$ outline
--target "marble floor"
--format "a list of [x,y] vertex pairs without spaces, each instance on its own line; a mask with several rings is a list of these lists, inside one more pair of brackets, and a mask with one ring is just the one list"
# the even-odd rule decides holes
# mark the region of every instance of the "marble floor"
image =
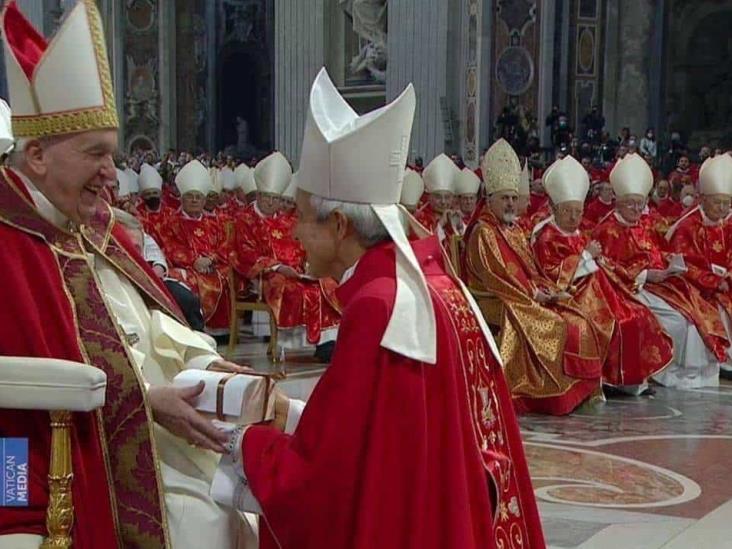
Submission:
[[[525,447],[548,545],[553,549],[717,549],[732,548],[732,384],[724,383],[718,388],[680,391],[657,387],[653,397],[617,397],[595,407],[582,409],[568,417],[526,416],[521,419]],[[291,396],[307,400],[326,365],[311,362],[308,353],[287,354],[283,365],[272,366],[265,356],[266,345],[246,337],[234,357],[261,370],[281,369],[288,374],[281,386]]]

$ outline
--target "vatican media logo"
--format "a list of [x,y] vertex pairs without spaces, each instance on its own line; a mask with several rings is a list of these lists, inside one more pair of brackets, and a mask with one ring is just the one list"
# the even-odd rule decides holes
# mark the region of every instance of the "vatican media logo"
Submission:
[[29,505],[29,475],[28,452],[28,438],[0,438],[0,453],[2,470],[0,474],[0,507],[24,507]]

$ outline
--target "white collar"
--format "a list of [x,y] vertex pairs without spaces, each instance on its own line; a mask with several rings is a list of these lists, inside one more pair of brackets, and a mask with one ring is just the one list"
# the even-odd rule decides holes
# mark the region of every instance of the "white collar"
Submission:
[[639,224],[637,223],[631,223],[626,220],[616,211],[614,211],[613,214],[620,224],[626,227],[635,227]]
[[181,212],[183,216],[184,219],[196,220],[198,221],[204,218],[204,213],[206,212],[205,208],[204,210],[199,217],[193,217],[186,213],[184,209],[181,206]]
[[702,205],[699,205],[699,210],[701,214],[704,226],[713,227],[717,227],[723,225],[725,220],[723,219],[715,222],[710,219],[705,213]]
[[38,211],[42,217],[54,225],[59,228],[66,229],[69,224],[69,218],[54,206],[50,201],[35,185],[27,176],[18,170],[12,169],[13,173],[18,176],[25,185]]
[[350,267],[345,271],[340,280],[339,286],[344,284],[353,277],[360,261],[360,258]]
[[553,215],[550,219],[550,221],[551,225],[562,235],[568,237],[577,236],[581,235],[580,234],[579,230],[575,230],[574,232],[568,232],[559,227]]

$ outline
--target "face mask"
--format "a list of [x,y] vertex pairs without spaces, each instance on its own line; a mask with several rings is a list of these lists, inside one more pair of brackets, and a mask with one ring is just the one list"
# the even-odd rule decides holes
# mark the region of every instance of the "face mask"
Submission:
[[694,202],[694,197],[691,195],[687,195],[682,199],[681,203],[686,207],[687,207],[691,206]]
[[146,198],[144,201],[148,209],[155,210],[157,210],[160,205],[161,201],[162,200],[158,197],[149,197],[151,198]]

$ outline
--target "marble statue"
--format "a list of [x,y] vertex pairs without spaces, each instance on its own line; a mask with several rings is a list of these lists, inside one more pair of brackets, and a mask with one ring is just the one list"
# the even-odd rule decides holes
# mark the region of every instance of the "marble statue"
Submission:
[[362,45],[358,54],[352,59],[350,67],[352,74],[362,73],[368,74],[373,80],[384,84],[386,76],[387,54],[387,26],[388,0],[339,0],[341,7],[353,19],[353,31],[360,39]]

